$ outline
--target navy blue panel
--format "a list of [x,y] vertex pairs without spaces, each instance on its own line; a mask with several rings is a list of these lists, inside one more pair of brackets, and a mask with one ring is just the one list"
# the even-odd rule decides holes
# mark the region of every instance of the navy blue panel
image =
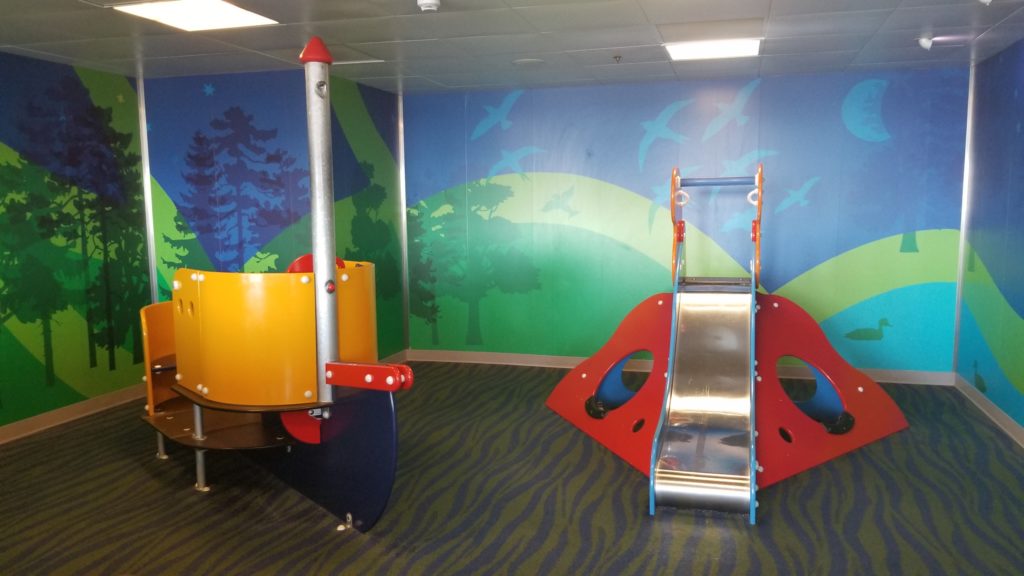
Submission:
[[380,135],[391,152],[392,157],[397,157],[397,95],[374,88],[357,84],[363,102],[376,128],[376,132]]
[[337,399],[331,409],[331,418],[322,421],[322,443],[318,445],[300,444],[292,447],[290,452],[279,450],[254,451],[250,456],[296,490],[344,521],[348,513],[352,515],[354,526],[361,531],[367,531],[378,521],[384,512],[394,484],[397,459],[397,432],[395,411],[392,393],[373,391],[357,391],[348,396]]

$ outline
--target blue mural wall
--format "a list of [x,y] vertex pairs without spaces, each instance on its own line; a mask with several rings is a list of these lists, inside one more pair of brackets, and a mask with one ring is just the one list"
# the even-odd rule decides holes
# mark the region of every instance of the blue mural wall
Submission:
[[971,187],[963,294],[957,364],[957,371],[1018,422],[1024,424],[1024,324],[1024,270],[1020,255],[1024,248],[1024,185],[1024,134],[1022,130],[1024,119],[1024,43],[1019,43],[976,66],[975,87]]
[[[551,89],[409,95],[405,96],[412,347],[586,356],[598,348],[632,307],[651,293],[670,290],[669,176],[674,166],[685,176],[750,176],[762,162],[766,173],[763,255],[763,289],[795,299],[821,323],[835,346],[858,367],[945,371],[952,368],[956,266],[966,117],[967,69],[956,68],[921,71],[875,72]],[[749,235],[753,208],[745,200],[746,189],[695,189],[683,213],[688,222],[688,270],[691,275],[746,275],[752,253]]]
[[[311,251],[307,129],[304,73],[300,71],[154,79],[146,83],[159,281],[165,293],[175,269],[185,266],[208,270],[261,272],[284,271],[295,258]],[[345,259],[373,261],[376,274],[379,354],[388,355],[404,347],[399,235],[400,211],[395,154],[397,131],[397,100],[394,95],[335,78],[331,85],[333,159],[337,254]]]

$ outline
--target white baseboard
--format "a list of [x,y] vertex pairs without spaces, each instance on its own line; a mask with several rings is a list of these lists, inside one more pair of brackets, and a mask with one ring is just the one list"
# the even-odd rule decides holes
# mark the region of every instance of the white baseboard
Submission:
[[[0,427],[0,444],[6,443],[104,410],[116,406],[137,400],[146,399],[146,389],[145,384],[138,384],[95,397],[5,425]],[[142,412],[140,407],[140,416]]]
[[986,396],[957,373],[955,379],[955,387],[977,407],[998,427],[1020,446],[1024,448],[1024,427],[1004,412]]

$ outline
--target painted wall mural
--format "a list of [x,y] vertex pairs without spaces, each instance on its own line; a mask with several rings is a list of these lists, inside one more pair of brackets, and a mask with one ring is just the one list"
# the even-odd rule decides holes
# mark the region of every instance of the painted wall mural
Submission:
[[[156,79],[146,83],[159,279],[165,296],[174,270],[183,266],[222,271],[283,272],[295,258],[310,251],[308,149],[303,75],[302,71]],[[379,351],[382,356],[404,349],[398,228],[401,217],[395,156],[397,102],[395,96],[339,79],[332,79],[334,181],[337,252],[342,258],[374,261],[376,273]]]
[[1024,425],[1024,360],[1020,352],[1024,347],[1024,271],[1019,254],[1024,248],[1024,228],[1019,224],[1024,215],[1024,198],[1020,183],[1024,173],[1021,161],[1024,156],[1024,97],[1020,88],[1024,83],[1024,43],[1019,43],[976,67],[971,190],[962,304],[957,364],[957,372],[1018,422]]
[[0,54],[0,307],[0,426],[139,382],[142,353],[137,309],[149,300],[139,148],[136,92],[130,81],[122,77],[8,55]]
[[[406,95],[406,123],[411,347],[422,348],[585,356],[597,349],[634,305],[654,292],[670,290],[671,227],[668,209],[670,171],[677,165],[684,176],[750,176],[763,161],[766,172],[763,289],[795,299],[815,317],[843,355],[863,368],[946,371],[952,368],[956,270],[966,115],[967,69],[956,69],[733,79],[621,86]],[[753,209],[745,200],[746,189],[695,189],[687,207],[690,275],[746,276],[752,251],[748,236]]]

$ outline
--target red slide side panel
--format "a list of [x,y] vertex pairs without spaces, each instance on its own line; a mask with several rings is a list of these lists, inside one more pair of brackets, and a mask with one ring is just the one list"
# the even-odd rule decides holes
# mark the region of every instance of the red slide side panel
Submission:
[[[758,294],[757,298],[759,309],[756,316],[757,372],[761,380],[757,385],[756,395],[757,459],[760,469],[757,479],[759,487],[763,488],[873,442],[908,427],[907,421],[895,403],[876,382],[847,363],[832,347],[816,321],[806,312],[790,300],[778,296]],[[778,377],[777,362],[782,356],[794,356],[814,366],[833,384],[847,412],[854,417],[853,428],[842,434],[831,434],[819,423],[802,412],[784,391]]]
[[[609,449],[645,475],[649,474],[653,439],[664,397],[672,317],[672,293],[661,293],[650,297],[634,308],[625,318],[608,341],[597,353],[574,368],[554,389],[545,403],[549,408]],[[630,400],[599,419],[589,415],[585,407],[586,401],[595,394],[605,375],[621,360],[641,350],[651,351],[653,358],[653,367],[647,380]]]

